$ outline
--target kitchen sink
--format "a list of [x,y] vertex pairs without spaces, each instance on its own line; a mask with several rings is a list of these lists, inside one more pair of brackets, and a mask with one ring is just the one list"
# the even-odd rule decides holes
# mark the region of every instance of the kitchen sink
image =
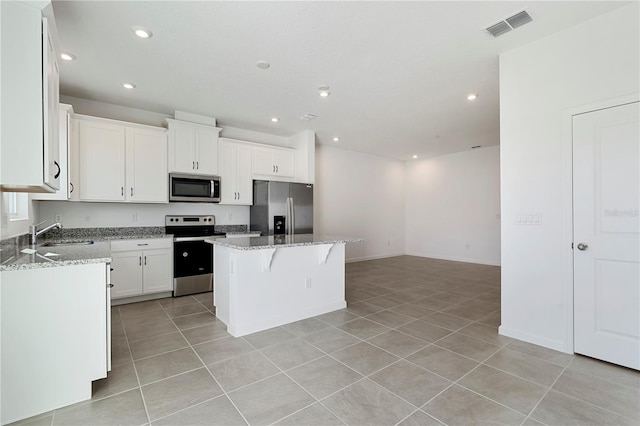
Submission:
[[89,245],[94,244],[94,240],[68,240],[70,241],[48,242],[47,242],[41,245],[44,247],[67,246],[78,245]]

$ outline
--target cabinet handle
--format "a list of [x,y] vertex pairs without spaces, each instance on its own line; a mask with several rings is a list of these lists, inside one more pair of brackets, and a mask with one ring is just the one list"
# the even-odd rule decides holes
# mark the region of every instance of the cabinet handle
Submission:
[[280,172],[279,171],[279,167],[280,166],[276,165],[276,173]]
[[131,187],[130,193],[133,198],[133,187]]
[[195,170],[195,161],[192,161],[192,170]]
[[109,288],[113,288],[114,286],[115,285],[111,283],[109,284],[108,285]]
[[143,265],[142,264],[142,258],[140,255],[139,260],[139,266]]
[[114,268],[110,267],[110,271],[114,271]]
[[199,170],[199,163],[200,162],[196,161],[196,169]]
[[240,194],[238,191],[237,196],[238,201],[240,198]]
[[124,196],[124,188],[122,185],[121,190],[121,196]]
[[150,244],[146,243],[138,243],[137,246],[147,246]]
[[56,174],[54,175],[54,179],[58,179],[59,175],[60,177],[61,170],[60,166],[57,161],[54,161],[54,165],[56,165],[58,170]]
[[71,183],[69,183],[71,187],[70,193],[72,193],[74,191],[74,187],[73,183],[69,182]]
[[144,264],[146,267],[147,263],[147,258],[148,257],[144,256]]
[[272,165],[272,172],[275,173],[275,165]]

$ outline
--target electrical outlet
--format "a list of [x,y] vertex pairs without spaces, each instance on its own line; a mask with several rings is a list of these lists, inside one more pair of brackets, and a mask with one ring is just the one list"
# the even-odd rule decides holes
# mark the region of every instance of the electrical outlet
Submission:
[[54,222],[61,223],[62,221],[62,215],[60,214],[55,214],[54,217]]
[[131,219],[131,220],[135,222],[135,220],[136,222],[138,218],[137,213],[133,213]]

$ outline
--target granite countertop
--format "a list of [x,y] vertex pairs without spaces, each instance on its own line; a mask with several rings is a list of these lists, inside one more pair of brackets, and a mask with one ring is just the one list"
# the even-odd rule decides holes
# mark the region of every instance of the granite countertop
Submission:
[[240,250],[255,250],[279,248],[317,245],[343,243],[360,242],[365,241],[361,238],[312,234],[299,234],[297,235],[286,235],[251,237],[220,238],[216,239],[207,239],[206,241],[213,244]]
[[[87,245],[47,246],[39,245],[35,248],[36,252],[31,254],[21,252],[24,249],[33,249],[29,246],[15,246],[13,250],[6,249],[0,252],[0,271],[8,271],[54,267],[95,263],[104,263],[111,262],[110,242],[105,240],[99,241],[95,239],[94,244]],[[58,256],[51,255],[52,253]]]

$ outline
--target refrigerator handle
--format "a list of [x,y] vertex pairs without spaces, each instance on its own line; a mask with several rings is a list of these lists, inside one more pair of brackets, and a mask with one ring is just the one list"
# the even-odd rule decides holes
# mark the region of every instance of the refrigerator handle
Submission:
[[294,201],[293,197],[290,197],[290,201],[291,219],[291,225],[290,232],[292,236],[295,232],[295,216]]

